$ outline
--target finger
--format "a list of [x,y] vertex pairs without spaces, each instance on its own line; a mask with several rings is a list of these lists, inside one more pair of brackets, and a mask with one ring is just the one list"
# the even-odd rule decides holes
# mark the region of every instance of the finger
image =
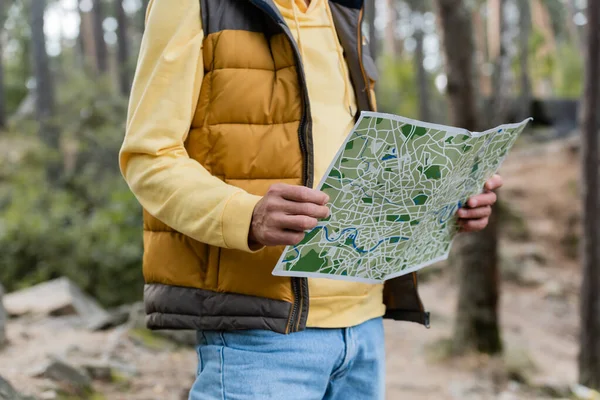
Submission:
[[471,197],[467,202],[467,206],[471,208],[490,206],[496,203],[497,199],[497,195],[492,192],[488,192],[490,193],[485,193]]
[[319,191],[306,187],[302,186],[288,185],[282,185],[278,186],[279,194],[286,200],[304,203],[311,203],[319,205],[325,205],[329,200],[329,196],[323,192]]
[[503,179],[500,175],[496,174],[485,183],[484,188],[487,190],[492,191],[501,188],[503,185]]
[[283,241],[282,245],[296,245],[300,243],[304,238],[305,237],[305,233],[301,232],[302,233],[290,232],[284,232],[283,237],[282,235]]
[[458,217],[462,219],[479,219],[489,217],[491,214],[492,210],[490,206],[486,206],[482,207],[478,207],[473,209],[468,209],[464,208],[460,209],[457,213]]
[[298,215],[282,215],[278,220],[278,227],[287,230],[297,232],[303,232],[308,231],[313,229],[317,226],[318,222],[316,218],[306,216]]
[[315,203],[303,203],[288,201],[283,200],[280,206],[282,211],[290,215],[301,215],[319,219],[326,218],[329,216],[330,212],[329,208],[327,206],[314,204]]
[[268,246],[289,245],[295,245],[299,243],[304,239],[305,235],[303,232],[296,232],[281,230],[275,232],[268,236],[268,239],[263,244]]
[[461,223],[461,231],[464,232],[474,232],[483,230],[487,226],[489,222],[489,218],[484,218],[482,219],[472,220],[468,220]]

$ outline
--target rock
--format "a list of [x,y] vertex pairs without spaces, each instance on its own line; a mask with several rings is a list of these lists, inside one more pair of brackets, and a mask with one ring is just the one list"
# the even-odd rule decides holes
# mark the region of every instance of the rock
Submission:
[[[169,341],[179,345],[194,347],[197,343],[196,331],[190,330],[157,330],[155,331],[147,331],[148,335],[157,336],[161,337]],[[131,305],[130,310],[129,321],[132,327],[136,330],[139,335],[141,332],[143,337],[147,336],[140,331],[142,330],[146,330],[145,316],[145,311],[143,303],[139,302]]]
[[1,377],[0,378],[0,400],[21,400],[21,397],[8,382]]
[[550,299],[563,299],[567,296],[566,290],[563,284],[557,281],[552,280],[547,282],[542,286],[541,291],[544,297]]
[[514,381],[510,380],[507,385],[506,390],[507,391],[511,393],[518,393],[521,388],[521,383]]
[[583,385],[576,384],[571,387],[571,390],[575,400],[600,400],[600,393]]
[[484,380],[458,381],[452,381],[448,384],[448,393],[452,399],[460,400],[483,399],[489,398],[494,391],[490,384]]
[[143,302],[136,302],[131,305],[129,309],[129,322],[133,328],[146,328],[146,324],[145,320],[146,316],[145,309]]
[[73,366],[59,359],[53,359],[38,367],[32,374],[32,376],[40,378],[46,378],[58,383],[68,391],[80,394],[92,392],[92,381],[88,373],[84,370]]
[[8,294],[4,298],[4,305],[9,315],[18,316],[26,314],[38,314],[55,316],[68,315],[77,315],[88,321],[94,321],[108,316],[108,314],[95,300],[83,293],[80,288],[67,278],[63,277]]
[[121,325],[125,324],[129,319],[131,311],[132,305],[124,305],[111,310],[109,310],[106,315],[97,315],[92,319],[88,319],[87,329],[94,331],[100,331],[110,329],[115,327]]
[[521,283],[523,276],[524,272],[522,267],[513,259],[505,257],[501,257],[500,262],[500,272],[503,280],[516,283]]
[[547,258],[543,247],[537,244],[533,243],[529,243],[524,245],[523,246],[521,252],[521,257],[525,260],[532,260],[539,265],[545,265],[547,262]]
[[58,397],[58,393],[56,390],[50,389],[49,390],[45,390],[45,391],[40,394],[42,400],[56,400]]
[[534,243],[525,243],[519,242],[518,244],[512,243],[505,243],[502,247],[501,258],[511,261],[518,264],[530,261],[532,264],[543,265],[547,263],[547,259],[543,247]]
[[547,271],[536,264],[529,261],[524,264],[522,273],[520,279],[520,283],[527,286],[539,286],[545,284],[548,280],[549,276]]
[[106,363],[95,361],[89,361],[80,364],[81,366],[93,380],[96,380],[106,382],[112,382],[114,377],[113,376],[113,372],[111,366]]
[[[117,377],[126,378],[131,378],[135,377],[139,374],[137,369],[134,365],[126,364],[116,361],[111,361],[110,366],[114,373]],[[113,378],[115,377],[113,374]]]
[[[503,236],[515,242],[522,242],[531,239],[531,233],[525,217],[522,212],[511,202],[502,199],[498,202],[497,211],[500,216],[501,225],[500,229]],[[505,198],[522,198],[527,196],[526,192],[522,189],[517,187],[509,189],[511,194]]]
[[544,284],[547,280],[548,274],[544,269],[547,259],[541,247],[532,243],[526,243],[524,244],[513,244],[502,246],[500,257],[500,265],[502,276],[505,280],[519,284],[529,286],[538,286]]
[[546,377],[538,377],[531,382],[531,386],[535,388],[539,393],[545,396],[552,398],[569,398],[571,395],[571,390],[570,386],[566,383],[562,382],[558,382]]
[[7,320],[6,313],[3,306],[3,300],[4,290],[2,285],[0,283],[0,349],[5,345],[6,341],[6,326]]
[[503,391],[505,392],[500,393],[497,398],[499,400],[520,400],[521,398],[518,394],[507,391]]
[[506,372],[510,380],[521,383],[528,384],[538,369],[530,354],[524,349],[509,348],[505,353],[504,358]]
[[25,396],[18,393],[11,385],[11,384],[0,376],[0,400],[35,400],[35,398],[29,396]]

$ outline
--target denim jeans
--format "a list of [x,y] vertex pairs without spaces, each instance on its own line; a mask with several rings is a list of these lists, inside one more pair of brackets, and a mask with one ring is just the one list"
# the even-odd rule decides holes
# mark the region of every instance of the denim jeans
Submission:
[[189,400],[323,400],[383,400],[385,387],[385,359],[383,326],[381,318],[376,318],[354,327],[338,329],[319,329],[309,328],[304,331],[287,335],[261,330],[224,332],[208,331],[198,332],[199,343],[197,350],[199,361],[196,380],[189,394]]

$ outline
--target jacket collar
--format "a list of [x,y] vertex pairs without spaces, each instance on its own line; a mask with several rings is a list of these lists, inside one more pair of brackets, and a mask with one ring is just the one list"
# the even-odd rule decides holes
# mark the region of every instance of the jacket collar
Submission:
[[[265,12],[272,17],[276,21],[280,24],[285,24],[284,19],[276,5],[273,0],[248,0],[253,4]],[[338,4],[342,6],[354,9],[362,9],[365,0],[329,0],[330,2]]]
[[273,18],[278,24],[285,24],[284,19],[276,5],[273,0],[248,0],[253,4]]

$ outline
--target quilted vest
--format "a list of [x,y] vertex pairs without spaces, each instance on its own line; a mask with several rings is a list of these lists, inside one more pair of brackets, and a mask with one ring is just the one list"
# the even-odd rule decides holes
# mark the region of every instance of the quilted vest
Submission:
[[[313,148],[310,106],[299,50],[288,27],[272,0],[201,0],[201,16],[204,33],[203,54],[205,73],[196,110],[185,146],[190,157],[202,164],[213,176],[256,195],[264,195],[271,185],[278,182],[313,187]],[[296,332],[305,328],[309,304],[307,279],[272,276],[271,272],[282,251],[283,247],[270,247],[254,254],[211,246],[196,241],[174,230],[145,212],[144,217],[144,252],[145,301],[148,327],[155,329],[186,329],[215,330],[266,329],[282,333]],[[361,29],[363,2],[354,0],[331,0],[329,4],[353,83],[359,111],[376,109],[372,91],[375,78],[375,67],[363,39]],[[428,324],[428,314],[424,312],[416,288],[416,274],[392,280],[384,291],[390,317]]]

